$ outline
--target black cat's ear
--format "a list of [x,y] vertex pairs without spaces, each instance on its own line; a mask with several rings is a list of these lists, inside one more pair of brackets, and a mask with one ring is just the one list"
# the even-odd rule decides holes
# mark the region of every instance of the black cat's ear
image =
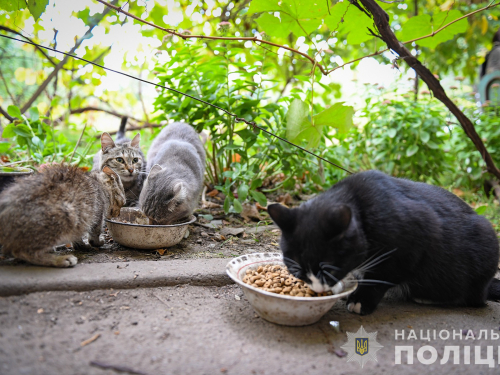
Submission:
[[140,145],[140,133],[139,133],[132,139],[131,143],[131,147],[138,148]]
[[331,238],[339,235],[346,231],[349,226],[351,222],[352,214],[351,210],[348,206],[340,205],[329,209],[323,214],[320,222],[324,230],[322,231],[330,238]]
[[296,216],[294,211],[280,204],[272,204],[267,207],[267,211],[273,220],[279,227],[283,232],[289,232],[293,231],[296,225]]
[[101,144],[102,152],[105,153],[111,148],[115,147],[115,144],[110,135],[107,132],[103,132],[101,136]]

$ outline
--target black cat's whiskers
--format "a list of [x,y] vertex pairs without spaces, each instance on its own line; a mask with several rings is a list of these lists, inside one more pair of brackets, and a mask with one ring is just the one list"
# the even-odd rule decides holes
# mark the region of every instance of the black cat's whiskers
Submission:
[[357,268],[361,268],[362,267],[373,260],[373,258],[377,256],[377,254],[381,251],[377,251],[375,254],[370,257],[360,264]]
[[324,270],[323,271],[323,275],[325,275],[329,277],[334,281],[337,283],[340,281],[334,276],[330,273]]
[[391,254],[397,250],[397,248],[385,253],[384,253],[379,256],[374,258],[372,257],[368,260],[364,262],[359,266],[354,270],[356,271],[363,271],[365,272],[371,269],[386,260],[389,256]]
[[299,263],[290,258],[286,257],[283,257],[283,259],[299,267],[300,267]]
[[326,267],[326,269],[331,269],[335,271],[341,270],[340,269],[340,268],[335,266],[326,264],[320,263],[320,267],[323,271]]
[[364,284],[368,285],[373,284],[384,284],[392,286],[396,286],[396,284],[389,282],[381,280],[367,279],[360,279],[356,281],[359,283],[357,284]]

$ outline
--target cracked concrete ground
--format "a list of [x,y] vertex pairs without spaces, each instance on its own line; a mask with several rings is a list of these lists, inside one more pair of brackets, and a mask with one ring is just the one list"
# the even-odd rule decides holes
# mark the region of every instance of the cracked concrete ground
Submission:
[[[496,374],[500,372],[497,353],[498,341],[486,340],[427,340],[395,341],[394,331],[427,330],[471,330],[477,339],[480,330],[500,332],[500,304],[490,302],[486,308],[447,308],[390,300],[383,301],[374,314],[362,317],[346,312],[345,302],[340,302],[317,323],[306,327],[288,327],[272,324],[258,318],[238,287],[234,285],[216,287],[182,285],[178,286],[116,290],[106,289],[80,292],[72,291],[41,292],[0,298],[0,374],[7,374],[137,374],[368,374],[421,374],[425,372],[440,374]],[[356,332],[362,324],[367,332],[378,332],[377,341],[384,346],[377,354],[378,362],[370,361],[362,369],[357,362],[347,362],[339,348],[347,342],[346,332]],[[445,345],[459,345],[461,349],[466,345],[481,346],[486,357],[486,346],[494,346],[494,368],[475,363],[472,355],[471,365],[440,364]],[[438,351],[438,361],[431,365],[423,365],[416,360],[413,365],[395,365],[395,345],[413,345],[415,352],[424,345],[433,345]],[[333,320],[340,322],[341,332],[336,332],[328,323]]]

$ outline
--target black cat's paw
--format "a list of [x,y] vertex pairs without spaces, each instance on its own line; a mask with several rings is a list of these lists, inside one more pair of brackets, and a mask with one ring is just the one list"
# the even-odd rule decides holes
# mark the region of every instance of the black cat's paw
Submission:
[[357,300],[353,298],[349,298],[346,304],[346,305],[349,312],[355,313],[361,315],[366,315],[370,314],[376,309],[376,305],[371,304],[369,301],[363,301]]
[[356,314],[361,314],[361,306],[362,306],[360,302],[354,303],[356,302],[350,302],[347,304],[347,308],[349,312],[358,313]]

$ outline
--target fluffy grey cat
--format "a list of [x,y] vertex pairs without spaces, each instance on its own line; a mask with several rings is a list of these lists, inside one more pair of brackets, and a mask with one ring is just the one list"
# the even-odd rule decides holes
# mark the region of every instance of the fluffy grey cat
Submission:
[[148,157],[150,169],[139,199],[139,205],[145,215],[149,217],[153,224],[171,224],[188,218],[193,212],[196,206],[203,187],[205,164],[205,152],[203,144],[199,136],[191,126],[185,123],[176,122],[166,126],[153,141],[148,153]]
[[99,238],[104,217],[111,217],[119,215],[120,209],[125,202],[125,195],[119,176],[108,167],[104,167],[102,172],[96,171],[87,173],[77,167],[56,164],[47,166],[39,173],[20,179],[0,193],[0,241],[3,253],[34,264],[47,266],[66,267],[74,266],[78,259],[72,255],[59,255],[50,252],[54,246],[70,242],[76,247],[86,247],[81,238],[88,232],[91,246],[100,247],[103,243]]
[[117,133],[116,141],[113,141],[110,135],[106,132],[101,135],[101,143],[102,149],[94,157],[92,170],[102,170],[103,166],[107,166],[113,170],[120,176],[125,192],[127,201],[125,206],[136,206],[146,174],[146,160],[143,153],[140,148],[140,134],[138,134],[131,140],[125,137],[125,130],[127,118],[123,116],[119,130]]

